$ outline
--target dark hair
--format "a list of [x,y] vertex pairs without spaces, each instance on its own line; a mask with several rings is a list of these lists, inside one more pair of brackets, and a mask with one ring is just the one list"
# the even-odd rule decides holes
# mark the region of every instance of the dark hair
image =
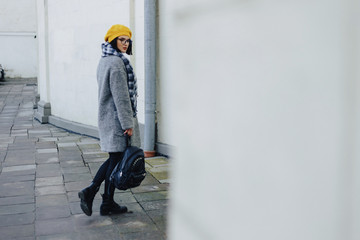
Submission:
[[[111,45],[116,51],[121,52],[118,48],[117,45],[117,39],[119,38],[117,38],[113,39],[110,43]],[[129,45],[126,52],[128,55],[132,55],[132,42],[130,39]]]

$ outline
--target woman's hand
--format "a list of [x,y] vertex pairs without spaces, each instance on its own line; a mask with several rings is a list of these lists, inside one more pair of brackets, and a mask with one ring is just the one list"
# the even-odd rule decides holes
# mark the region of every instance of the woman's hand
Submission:
[[133,134],[133,129],[131,128],[126,130],[125,130],[124,134],[130,136],[134,135]]

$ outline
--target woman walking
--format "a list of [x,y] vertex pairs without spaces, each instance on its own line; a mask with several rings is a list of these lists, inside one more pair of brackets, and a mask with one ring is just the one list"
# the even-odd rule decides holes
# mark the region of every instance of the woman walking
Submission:
[[97,72],[99,109],[98,114],[98,122],[101,150],[109,153],[109,157],[100,167],[93,180],[89,186],[78,193],[81,200],[80,204],[81,208],[86,215],[91,216],[93,200],[100,187],[101,183],[105,180],[105,185],[102,203],[100,207],[100,215],[117,214],[127,212],[127,207],[118,205],[114,200],[114,195],[115,187],[110,183],[109,178],[115,166],[122,158],[127,142],[126,135],[131,136],[131,145],[140,147],[140,137],[137,116],[137,85],[135,75],[129,61],[124,54],[132,55],[132,32],[128,27],[118,24],[111,27],[107,32],[105,36],[105,43],[102,44],[102,56],[99,62]]

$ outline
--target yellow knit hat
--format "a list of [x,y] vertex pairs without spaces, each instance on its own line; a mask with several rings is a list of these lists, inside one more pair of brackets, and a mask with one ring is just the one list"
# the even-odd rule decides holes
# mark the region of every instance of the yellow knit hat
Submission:
[[104,40],[110,43],[110,42],[117,37],[122,36],[129,36],[127,37],[131,38],[132,34],[131,30],[127,27],[123,25],[117,24],[116,24],[112,26],[111,27],[107,32],[104,39],[106,39]]

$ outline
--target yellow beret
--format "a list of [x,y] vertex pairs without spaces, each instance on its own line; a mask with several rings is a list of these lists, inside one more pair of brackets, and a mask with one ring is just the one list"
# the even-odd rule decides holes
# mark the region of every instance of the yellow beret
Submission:
[[122,36],[129,36],[127,37],[131,38],[132,34],[131,30],[127,27],[123,25],[118,24],[111,26],[111,27],[107,32],[104,39],[108,42],[110,43],[111,41],[117,37]]

